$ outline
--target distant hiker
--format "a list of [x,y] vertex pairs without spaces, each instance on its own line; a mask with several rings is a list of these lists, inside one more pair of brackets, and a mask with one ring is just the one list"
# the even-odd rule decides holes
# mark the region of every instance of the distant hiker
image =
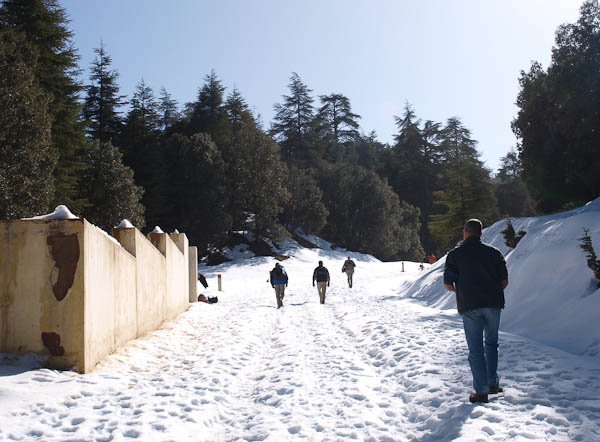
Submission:
[[277,305],[277,309],[283,307],[283,301],[285,289],[288,283],[288,277],[286,273],[284,268],[278,263],[276,263],[274,268],[270,272],[270,282],[272,286],[275,290]]
[[317,280],[317,286],[320,299],[320,305],[325,303],[326,288],[330,285],[330,276],[327,268],[324,267],[322,261],[319,261],[318,267],[314,269],[312,283],[314,288],[315,282]]
[[353,280],[353,275],[356,264],[353,262],[349,256],[348,258],[344,263],[342,268],[342,272],[345,272],[347,275],[348,283],[350,288],[352,288]]
[[436,255],[432,253],[428,258],[429,265],[430,264],[434,264],[437,260]]
[[492,246],[481,242],[482,222],[476,219],[470,219],[464,226],[463,235],[464,241],[448,253],[445,264],[444,284],[447,289],[456,293],[457,309],[462,318],[469,354],[468,358],[473,378],[474,393],[469,396],[470,402],[488,402],[488,394],[503,392],[497,372],[498,358],[498,334],[501,312],[505,305],[504,290],[508,284],[508,274],[505,260],[500,251]]

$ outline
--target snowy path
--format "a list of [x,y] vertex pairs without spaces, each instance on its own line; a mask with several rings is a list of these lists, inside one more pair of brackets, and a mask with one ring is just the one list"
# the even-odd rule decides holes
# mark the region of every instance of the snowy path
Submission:
[[530,441],[600,441],[600,368],[585,359],[511,335],[501,335],[500,376],[506,392],[485,405],[471,405],[467,401],[471,381],[462,329],[457,315],[426,308],[410,300],[397,299],[395,291],[404,277],[396,263],[358,262],[355,287],[349,290],[339,270],[342,261],[327,260],[333,279],[326,306],[320,305],[310,279],[316,257],[307,252],[285,263],[291,279],[282,310],[275,309],[275,294],[265,281],[272,262],[256,259],[243,265],[225,265],[207,274],[212,282],[217,271],[223,274],[225,293],[220,293],[218,305],[195,304],[175,321],[131,343],[103,361],[91,375],[40,369],[26,371],[18,367],[24,360],[0,361],[0,440],[87,441],[91,440],[192,441],[284,440],[461,441],[525,440]]

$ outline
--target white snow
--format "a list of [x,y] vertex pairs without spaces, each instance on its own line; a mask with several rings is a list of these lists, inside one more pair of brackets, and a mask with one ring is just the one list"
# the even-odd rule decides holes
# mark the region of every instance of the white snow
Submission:
[[[324,441],[366,440],[371,441],[600,441],[600,367],[588,344],[599,327],[587,332],[580,323],[581,303],[597,312],[599,292],[585,292],[592,274],[585,271],[584,253],[575,247],[583,224],[590,229],[594,243],[600,247],[598,224],[600,212],[590,208],[545,218],[513,219],[514,227],[528,232],[516,249],[508,254],[510,284],[501,326],[516,331],[501,333],[499,374],[506,393],[493,397],[488,405],[471,405],[466,398],[472,389],[462,326],[452,297],[439,288],[443,260],[420,272],[417,263],[390,263],[383,263],[370,256],[330,248],[328,242],[312,237],[323,249],[305,249],[288,240],[279,252],[291,257],[283,262],[290,279],[282,309],[276,310],[275,294],[266,279],[276,259],[255,257],[241,247],[232,252],[233,261],[214,267],[200,267],[210,284],[205,296],[219,296],[218,304],[198,303],[163,327],[125,345],[100,363],[94,373],[83,375],[40,368],[36,356],[0,355],[0,421],[0,440],[281,441],[293,440]],[[325,305],[320,305],[310,279],[319,259],[324,261],[333,277]],[[340,268],[348,255],[357,263],[353,289],[349,289]],[[496,224],[485,231],[485,238],[506,252],[499,231],[504,227]],[[563,344],[584,332],[582,348]],[[556,292],[566,295],[574,307],[569,311]],[[224,292],[216,291],[218,273],[222,275]],[[577,274],[553,278],[568,268]],[[542,333],[544,325],[559,332]],[[582,263],[562,263],[577,257]]]
[[158,226],[154,226],[156,227],[149,233],[164,233],[162,229]]
[[134,228],[134,225],[127,219],[123,219],[120,223],[120,224],[115,227],[117,228]]
[[70,211],[66,205],[58,205],[54,211],[48,214],[33,217],[29,218],[22,218],[28,220],[41,220],[64,219],[80,219]]

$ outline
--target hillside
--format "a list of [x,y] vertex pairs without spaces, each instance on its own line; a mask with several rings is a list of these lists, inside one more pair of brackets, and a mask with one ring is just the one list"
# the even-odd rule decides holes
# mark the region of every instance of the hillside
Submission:
[[[585,253],[578,247],[584,228],[589,229],[595,250],[600,253],[600,197],[577,209],[543,217],[515,218],[511,220],[515,231],[523,230],[527,233],[514,249],[507,248],[501,232],[506,226],[506,221],[502,220],[483,230],[482,240],[499,248],[506,258],[509,274],[509,285],[505,291],[506,307],[501,319],[501,330],[529,338],[577,354],[583,354],[600,359],[600,328],[597,323],[600,310],[600,292],[593,279],[593,273],[587,266]],[[455,309],[455,297],[443,288],[443,272],[445,261],[444,257],[423,274],[404,283],[397,295],[421,300],[434,307],[442,309]]]

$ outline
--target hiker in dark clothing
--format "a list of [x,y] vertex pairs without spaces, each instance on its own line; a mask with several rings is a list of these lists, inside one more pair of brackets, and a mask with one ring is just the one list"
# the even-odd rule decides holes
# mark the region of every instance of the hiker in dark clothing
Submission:
[[471,219],[465,224],[463,232],[464,241],[449,253],[446,259],[444,275],[444,284],[447,289],[456,293],[457,309],[462,318],[469,354],[468,359],[472,373],[475,392],[469,396],[470,402],[488,402],[488,394],[503,392],[497,372],[498,358],[498,333],[501,311],[505,305],[504,290],[508,284],[508,274],[505,260],[500,251],[492,246],[481,242],[482,222],[476,219]]
[[270,282],[272,286],[275,290],[277,305],[277,309],[283,307],[283,300],[285,293],[285,287],[287,287],[288,282],[288,278],[287,274],[282,266],[278,263],[276,263],[274,268],[270,272]]
[[353,282],[353,275],[356,265],[353,260],[349,257],[348,258],[344,263],[342,268],[342,272],[345,272],[347,275],[348,283],[350,288],[352,288]]
[[326,288],[330,285],[330,276],[327,268],[324,267],[322,261],[319,261],[319,266],[314,270],[313,275],[312,283],[314,288],[316,280],[319,295],[320,299],[320,305],[325,303]]

